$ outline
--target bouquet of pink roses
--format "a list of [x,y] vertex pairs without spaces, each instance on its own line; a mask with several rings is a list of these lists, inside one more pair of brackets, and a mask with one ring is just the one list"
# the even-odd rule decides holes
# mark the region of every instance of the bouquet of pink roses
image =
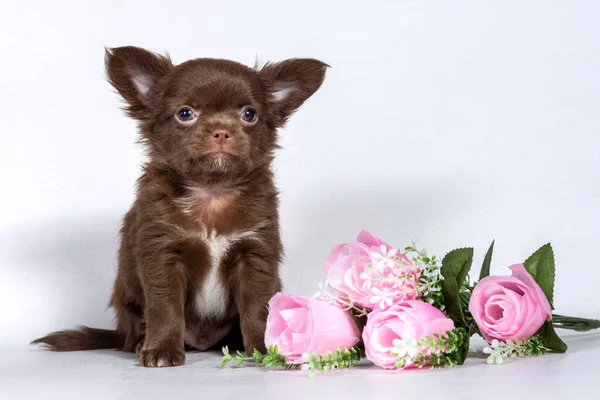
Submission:
[[240,353],[233,357],[224,347],[223,367],[233,360],[240,365],[245,361],[254,361],[268,366],[290,368],[299,366],[312,372],[351,367],[365,357],[379,367],[393,369],[450,366],[462,364],[468,355],[470,337],[478,333],[491,345],[483,350],[489,354],[488,363],[501,363],[508,357],[540,355],[548,351],[565,352],[568,348],[555,332],[554,327],[584,331],[600,328],[600,321],[552,314],[555,269],[553,252],[550,244],[544,245],[523,263],[510,266],[512,276],[489,276],[494,242],[485,255],[478,282],[471,283],[469,276],[473,257],[473,248],[464,248],[451,251],[441,260],[417,249],[414,243],[401,252],[367,232],[362,230],[356,242],[335,246],[325,261],[325,283],[316,297],[308,298],[278,292],[270,301],[265,338],[268,354],[255,353],[246,357]]

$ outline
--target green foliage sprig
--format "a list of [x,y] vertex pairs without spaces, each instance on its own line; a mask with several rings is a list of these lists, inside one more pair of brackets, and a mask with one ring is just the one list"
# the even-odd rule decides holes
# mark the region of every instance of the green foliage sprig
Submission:
[[428,367],[434,368],[446,366],[450,367],[464,363],[464,348],[469,346],[469,336],[467,332],[464,328],[455,328],[444,335],[436,334],[432,336],[428,336],[413,344],[413,351],[401,348],[392,350],[392,355],[397,355],[396,366],[402,368],[408,365],[412,364],[419,368]]
[[222,361],[221,368],[225,368],[230,362],[236,362],[236,367],[240,367],[245,362],[253,361],[257,364],[261,364],[268,367],[289,369],[292,368],[299,367],[299,365],[291,364],[286,363],[285,358],[279,354],[277,345],[268,347],[267,354],[263,354],[259,351],[255,349],[251,357],[247,357],[238,350],[235,356],[231,355],[227,346],[223,347],[222,351],[224,355]]
[[331,371],[336,369],[353,368],[357,362],[363,358],[363,354],[357,347],[340,349],[321,355],[304,355],[306,363],[296,364],[290,364],[285,361],[285,357],[280,354],[276,345],[268,347],[267,354],[261,354],[256,348],[251,356],[246,356],[238,350],[235,355],[231,355],[227,346],[222,349],[224,355],[222,361],[221,368],[225,368],[229,363],[234,362],[236,367],[240,367],[244,362],[253,362],[256,364],[261,364],[267,367],[285,369],[300,368],[303,370],[308,371],[310,376],[314,376],[317,371]]
[[318,371],[331,371],[336,369],[353,368],[357,362],[362,359],[362,353],[355,347],[349,349],[337,349],[334,353],[330,352],[324,355],[314,355],[309,356],[307,362],[301,366],[302,369],[308,371],[312,377]]
[[489,354],[487,361],[488,364],[502,364],[505,359],[529,356],[536,356],[546,353],[547,350],[545,346],[543,338],[539,335],[536,335],[526,340],[517,340],[519,339],[508,340],[505,342],[501,342],[495,339],[491,342],[490,346],[483,349],[484,353]]

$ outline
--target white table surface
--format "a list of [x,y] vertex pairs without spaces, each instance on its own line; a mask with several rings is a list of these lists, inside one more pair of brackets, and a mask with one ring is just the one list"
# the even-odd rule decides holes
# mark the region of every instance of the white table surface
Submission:
[[[3,350],[0,362],[0,399],[159,399],[269,399],[273,398],[314,400],[323,399],[420,399],[424,398],[467,399],[555,399],[597,398],[600,387],[600,333],[573,334],[560,331],[570,348],[566,355],[550,354],[534,358],[511,360],[503,365],[487,365],[483,354],[468,359],[465,365],[448,369],[411,371],[385,371],[368,364],[358,366],[354,369],[310,378],[303,371],[278,371],[250,365],[239,369],[220,370],[220,353],[188,353],[186,365],[177,368],[149,369],[138,366],[134,355],[113,351],[91,351],[67,353],[53,353],[26,347]],[[483,342],[475,340],[472,344],[476,350],[481,348]]]

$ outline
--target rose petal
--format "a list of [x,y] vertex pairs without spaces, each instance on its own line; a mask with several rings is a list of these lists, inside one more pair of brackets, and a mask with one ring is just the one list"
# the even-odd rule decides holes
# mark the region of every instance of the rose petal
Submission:
[[269,310],[269,314],[267,319],[265,335],[265,343],[266,347],[278,344],[279,338],[287,327],[285,320],[281,316],[280,311],[302,307],[307,303],[302,298],[288,294],[282,293],[276,293],[270,300],[268,306]]
[[296,332],[302,332],[306,330],[306,328],[308,317],[308,309],[298,307],[279,311],[279,313],[285,322],[287,326],[291,331]]
[[542,309],[548,316],[547,320],[551,320],[552,310],[548,300],[542,289],[540,287],[533,279],[526,270],[522,264],[514,264],[508,268],[512,270],[512,275],[521,281],[525,285],[530,288],[533,288],[537,296],[538,302]]
[[349,312],[340,308],[340,307],[322,300],[314,298],[308,299],[312,322],[310,339],[307,344],[305,353],[322,355],[342,348],[350,348],[356,345],[360,339],[360,333]]
[[432,336],[437,333],[437,334],[444,335],[446,331],[450,331],[455,328],[454,323],[451,319],[445,317],[441,319],[436,319],[429,322],[424,326],[423,331],[423,336]]
[[334,262],[339,258],[339,254],[341,250],[345,245],[346,244],[337,244],[331,251],[325,261],[325,276],[329,275],[328,274],[329,269]]
[[362,230],[359,234],[357,240],[359,242],[369,247],[378,247],[381,245],[385,245],[387,250],[391,249],[392,247],[387,244],[380,239],[376,237],[369,232],[365,230]]

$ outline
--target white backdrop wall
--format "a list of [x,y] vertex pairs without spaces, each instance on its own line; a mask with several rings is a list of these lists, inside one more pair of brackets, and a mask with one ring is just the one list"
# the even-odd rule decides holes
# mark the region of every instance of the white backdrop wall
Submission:
[[600,302],[595,294],[600,280],[598,252],[600,212],[600,2],[590,1],[253,1],[249,2],[213,1],[1,1],[0,6],[0,276],[0,346],[25,346],[30,339],[47,331],[81,324],[110,327],[112,315],[106,308],[116,264],[117,233],[121,217],[132,202],[134,183],[144,159],[136,140],[135,124],[119,111],[121,103],[103,78],[103,46],[135,45],[170,53],[175,63],[198,57],[230,58],[252,66],[256,59],[279,60],[291,57],[316,57],[332,65],[322,89],[296,114],[281,135],[282,147],[275,166],[281,197],[281,221],[287,257],[281,271],[287,291],[310,296],[322,278],[322,263],[332,245],[353,239],[363,227],[400,248],[414,238],[438,255],[458,246],[475,245],[477,267],[491,239],[497,239],[492,273],[507,273],[506,265],[524,260],[537,247],[551,240],[555,248],[558,272],[555,304],[560,312],[600,318]]

